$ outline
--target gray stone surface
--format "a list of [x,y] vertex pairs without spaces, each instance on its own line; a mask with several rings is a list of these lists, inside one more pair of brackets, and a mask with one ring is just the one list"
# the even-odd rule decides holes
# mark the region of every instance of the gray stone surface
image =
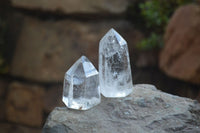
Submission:
[[111,99],[103,97],[101,104],[87,111],[77,111],[68,109],[64,107],[59,107],[55,108],[49,116],[43,128],[43,133],[196,133],[200,132],[200,104],[193,100],[172,95],[162,92],[156,89],[153,85],[144,84],[134,85],[134,89],[132,94],[124,98]]

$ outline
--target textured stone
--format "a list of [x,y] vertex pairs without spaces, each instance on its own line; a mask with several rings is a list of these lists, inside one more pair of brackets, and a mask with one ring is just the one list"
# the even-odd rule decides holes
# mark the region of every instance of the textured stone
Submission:
[[42,122],[42,110],[43,104],[42,100],[43,94],[43,88],[36,86],[32,86],[24,84],[18,82],[14,82],[9,86],[9,90],[8,95],[6,101],[6,106],[5,104],[6,110],[6,116],[7,120],[13,122],[22,124],[26,125],[35,126],[41,126]]
[[36,0],[32,1],[22,0],[11,0],[12,5],[16,7],[21,7],[27,9],[39,9],[45,11],[57,12],[61,12],[66,14],[75,13],[80,13],[84,14],[92,13],[92,14],[96,13],[100,14],[111,13],[117,14],[115,13],[121,13],[125,12],[127,7],[129,3],[129,0],[116,0],[118,1],[112,0],[83,0],[72,0],[74,1],[68,0],[58,0],[60,1],[54,0],[47,0],[49,1],[43,0]]
[[68,108],[80,110],[87,110],[95,106],[101,102],[101,98],[99,84],[99,74],[95,67],[94,66],[89,60],[87,57],[83,56],[81,56],[70,68],[65,74],[64,80],[63,91],[63,95],[62,100]]
[[[63,75],[69,68],[80,56],[85,55],[90,58],[91,62],[97,67],[98,57],[98,42],[107,31],[112,27],[116,29],[129,43],[129,49],[133,49],[134,45],[138,42],[140,37],[141,37],[141,33],[134,29],[132,25],[126,21],[113,20],[111,21],[96,21],[82,22],[70,20],[56,21],[43,21],[31,18],[25,17],[23,22],[22,27],[17,43],[15,54],[14,54],[10,73],[15,76],[19,76],[33,80],[48,82],[63,81]],[[137,38],[136,40],[133,38]]]
[[44,98],[44,109],[46,113],[48,113],[53,110],[56,106],[64,106],[64,104],[61,100],[62,98],[62,94],[63,86],[61,85],[57,85],[53,86],[47,89],[49,90],[45,91]]
[[200,84],[200,35],[199,33],[200,29],[199,24],[200,26],[200,7],[196,5],[187,5],[182,7],[181,7],[175,12],[168,25],[166,30],[165,37],[165,45],[163,50],[161,53],[159,61],[160,67],[167,75],[183,80],[188,81],[194,83]]
[[3,133],[41,133],[41,130],[39,129],[31,128],[27,127],[14,124],[0,123],[0,132]]
[[184,98],[168,94],[157,90],[154,86],[145,84],[134,85],[134,89],[132,94],[124,98],[109,99],[103,98],[101,104],[87,111],[78,111],[70,110],[66,108],[62,107],[55,108],[53,112],[49,116],[43,128],[43,133],[78,133],[76,132],[86,133],[90,132],[95,133],[115,133],[119,132],[128,133],[189,133],[195,133],[200,132],[200,104],[197,102],[187,98]]
[[122,36],[113,29],[110,29],[100,41],[99,46],[99,83],[101,91],[102,94],[106,97],[124,97],[130,94],[131,93],[133,88],[132,79],[131,69],[129,55],[128,47],[127,43]]

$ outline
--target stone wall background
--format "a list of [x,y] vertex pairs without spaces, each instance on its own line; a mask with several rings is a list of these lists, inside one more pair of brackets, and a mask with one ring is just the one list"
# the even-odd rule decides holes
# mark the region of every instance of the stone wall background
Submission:
[[44,123],[49,112],[58,106],[64,106],[61,100],[62,92],[62,83],[64,74],[75,61],[82,55],[86,55],[97,68],[98,58],[98,43],[101,38],[110,28],[115,28],[128,42],[130,56],[134,83],[146,83],[153,84],[158,88],[166,92],[195,99],[200,99],[199,85],[166,76],[158,67],[159,50],[140,51],[135,48],[136,44],[143,39],[145,35],[144,31],[140,31],[135,24],[127,19],[127,8],[138,0],[87,0],[86,1],[78,0],[71,1],[67,0],[60,1],[52,0],[47,1],[43,0],[36,0],[32,1],[22,0],[15,0],[7,1],[0,2],[0,14],[6,20],[8,29],[5,38],[6,42],[5,49],[5,55],[9,62],[9,74],[0,74],[0,132],[5,133],[11,132],[22,133],[30,132],[31,133],[39,133]]

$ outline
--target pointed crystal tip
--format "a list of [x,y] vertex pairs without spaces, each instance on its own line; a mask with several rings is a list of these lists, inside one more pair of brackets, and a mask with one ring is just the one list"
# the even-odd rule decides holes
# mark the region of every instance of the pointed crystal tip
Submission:
[[112,32],[110,31],[115,32],[117,31],[113,28],[112,28],[107,32]]
[[82,61],[87,60],[89,60],[86,56],[82,55],[80,58]]
[[127,43],[125,39],[113,28],[111,28],[104,36],[101,40],[100,42],[107,40],[110,41],[108,40],[113,41],[117,41],[118,44],[122,45],[126,45]]

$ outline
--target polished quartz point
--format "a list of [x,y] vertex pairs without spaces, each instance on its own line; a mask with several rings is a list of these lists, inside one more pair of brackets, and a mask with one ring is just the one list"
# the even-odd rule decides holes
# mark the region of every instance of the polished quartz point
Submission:
[[85,110],[89,109],[94,106],[100,103],[101,99],[100,95],[99,82],[99,77],[98,72],[91,62],[84,56],[83,56],[78,60],[76,61],[66,73],[64,78],[63,95],[63,99],[62,99],[66,106],[69,108],[80,110]]
[[99,80],[101,93],[106,97],[124,97],[130,94],[131,93],[133,88],[131,71],[129,55],[127,43],[114,29],[110,29],[106,34],[100,41],[99,48]]

